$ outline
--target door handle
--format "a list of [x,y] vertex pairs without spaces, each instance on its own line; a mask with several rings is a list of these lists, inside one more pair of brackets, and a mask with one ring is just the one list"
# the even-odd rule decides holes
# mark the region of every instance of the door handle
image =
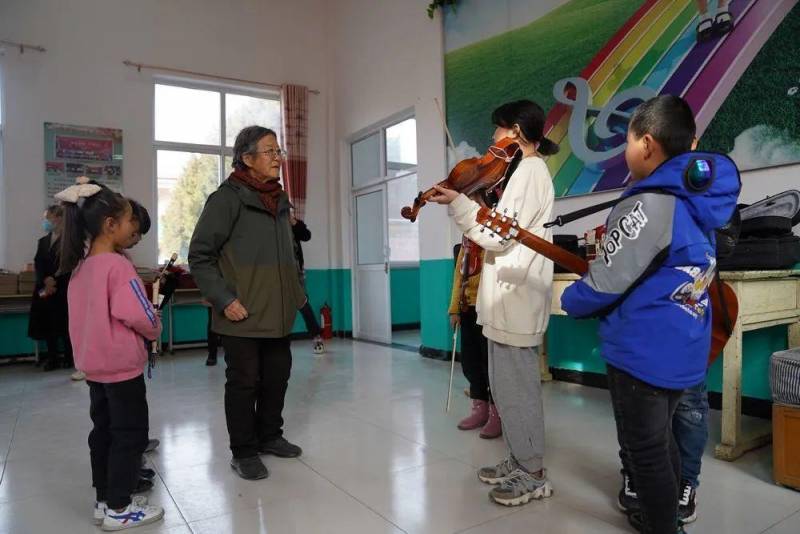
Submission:
[[387,262],[384,263],[384,268],[385,274],[388,274],[389,272],[389,263]]

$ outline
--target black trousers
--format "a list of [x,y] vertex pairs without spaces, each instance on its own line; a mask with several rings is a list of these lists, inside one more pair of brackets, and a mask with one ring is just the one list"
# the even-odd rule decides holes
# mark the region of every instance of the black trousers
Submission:
[[491,401],[488,371],[488,342],[482,331],[482,326],[477,324],[477,315],[474,307],[469,307],[467,311],[460,313],[461,329],[461,356],[462,370],[470,385],[470,398],[485,401]]
[[98,501],[106,501],[110,508],[119,509],[128,505],[131,501],[131,495],[138,481],[142,455],[148,443],[148,408],[144,375],[132,379],[116,383],[102,383],[87,381],[90,392],[90,414],[94,425],[89,435],[88,442],[90,450],[93,483]]
[[208,351],[208,356],[215,358],[217,357],[218,348],[220,344],[220,336],[212,331],[212,309],[209,305],[208,310],[207,339]]
[[46,338],[46,343],[48,354],[46,359],[53,361],[57,360],[59,352],[58,344],[58,340],[62,339],[64,350],[64,358],[65,364],[71,367],[74,365],[72,346],[71,345],[71,341],[68,335],[56,336]]
[[611,395],[621,453],[627,460],[624,464],[629,467],[636,489],[641,508],[645,534],[674,534],[678,529],[677,516],[679,487],[681,478],[680,453],[672,431],[673,416],[683,391],[660,388],[650,385],[608,364],[607,369],[608,384]]
[[231,450],[235,458],[245,458],[257,455],[259,443],[263,443],[282,436],[283,419],[282,412],[291,371],[292,361],[289,337],[275,339],[222,336],[226,365],[225,410]]

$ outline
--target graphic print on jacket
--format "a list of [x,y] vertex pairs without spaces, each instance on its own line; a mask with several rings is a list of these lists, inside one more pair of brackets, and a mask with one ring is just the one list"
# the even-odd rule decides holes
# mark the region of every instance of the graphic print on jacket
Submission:
[[[714,230],[726,224],[733,213],[740,188],[739,174],[734,164],[726,155],[692,152],[667,160],[649,176],[627,188],[607,219],[607,231],[599,258],[591,263],[587,275],[564,291],[561,302],[564,310],[573,317],[600,317],[601,354],[608,363],[654,386],[677,389],[694,386],[704,379],[711,338],[711,318],[708,288],[716,269]],[[687,170],[699,159],[707,161],[713,173],[713,180],[704,191],[691,191],[686,185]]]
[[620,217],[615,226],[610,229],[603,237],[600,250],[602,258],[609,267],[612,263],[612,258],[623,246],[623,237],[629,240],[634,240],[638,238],[642,230],[646,225],[648,221],[647,217],[643,209],[643,205],[641,201],[637,201],[631,210],[627,214]]
[[680,266],[676,268],[689,274],[693,279],[680,285],[673,293],[671,298],[677,304],[686,312],[696,319],[702,318],[709,309],[710,301],[707,291],[714,277],[716,269],[716,258],[707,255],[709,266],[705,270],[695,266]]

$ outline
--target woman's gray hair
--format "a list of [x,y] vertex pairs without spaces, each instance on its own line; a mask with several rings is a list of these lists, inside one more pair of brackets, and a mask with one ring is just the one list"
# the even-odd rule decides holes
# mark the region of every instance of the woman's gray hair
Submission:
[[243,155],[254,153],[257,149],[258,142],[263,138],[270,135],[277,137],[276,133],[271,129],[256,125],[246,127],[239,132],[234,143],[233,159],[232,164],[235,169],[245,171],[248,167],[243,160]]

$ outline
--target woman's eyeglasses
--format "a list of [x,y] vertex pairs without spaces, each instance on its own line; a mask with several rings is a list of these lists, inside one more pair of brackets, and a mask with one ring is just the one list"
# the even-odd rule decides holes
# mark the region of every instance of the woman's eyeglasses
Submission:
[[269,149],[262,151],[255,151],[254,153],[258,154],[262,153],[267,155],[268,158],[272,160],[275,159],[286,157],[287,154],[286,151],[279,148],[275,149]]

